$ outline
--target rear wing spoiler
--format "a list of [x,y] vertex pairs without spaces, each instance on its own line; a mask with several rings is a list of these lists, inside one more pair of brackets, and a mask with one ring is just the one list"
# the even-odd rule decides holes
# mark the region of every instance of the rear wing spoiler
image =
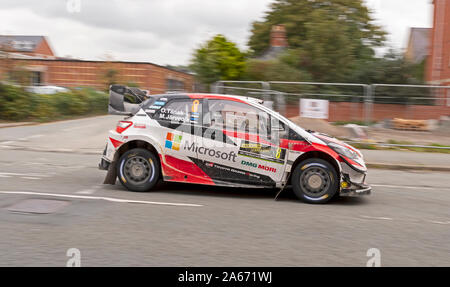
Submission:
[[138,112],[140,108],[142,103],[149,98],[147,91],[141,90],[137,88],[133,87],[129,87],[122,85],[117,85],[115,84],[110,86],[109,92],[109,96],[108,113],[114,115],[133,115]]

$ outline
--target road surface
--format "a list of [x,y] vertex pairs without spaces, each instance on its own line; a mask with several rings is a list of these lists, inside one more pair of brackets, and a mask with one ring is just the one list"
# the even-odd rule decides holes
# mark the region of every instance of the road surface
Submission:
[[81,252],[81,266],[334,266],[366,266],[368,248],[379,248],[382,266],[450,266],[450,173],[370,170],[368,182],[373,185],[373,195],[363,198],[343,198],[326,205],[311,205],[300,202],[288,190],[275,202],[276,190],[222,188],[194,185],[160,183],[155,191],[144,193],[127,192],[121,185],[101,185],[106,172],[96,169],[101,155],[96,152],[104,145],[108,128],[115,126],[116,117],[102,117],[34,126],[0,129],[0,266],[65,266],[68,260],[67,249],[76,248]]

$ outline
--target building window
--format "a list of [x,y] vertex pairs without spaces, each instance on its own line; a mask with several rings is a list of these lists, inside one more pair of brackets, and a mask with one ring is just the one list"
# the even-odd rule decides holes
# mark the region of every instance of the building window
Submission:
[[179,80],[173,79],[167,79],[166,82],[166,90],[171,91],[184,91],[185,87],[185,86],[184,82]]
[[32,71],[31,74],[31,85],[34,86],[38,86],[42,85],[42,72],[34,71]]

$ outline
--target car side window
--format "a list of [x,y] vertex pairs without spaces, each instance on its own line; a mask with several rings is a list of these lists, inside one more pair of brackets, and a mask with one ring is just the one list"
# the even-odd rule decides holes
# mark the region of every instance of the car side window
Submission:
[[208,101],[210,124],[211,128],[224,129],[234,131],[245,132],[257,134],[267,135],[268,132],[270,116],[265,112],[248,104],[229,100],[219,100],[209,99]]
[[167,121],[173,123],[191,124],[202,125],[202,103],[200,99],[176,99],[170,101],[159,109],[155,114],[154,119],[159,120]]

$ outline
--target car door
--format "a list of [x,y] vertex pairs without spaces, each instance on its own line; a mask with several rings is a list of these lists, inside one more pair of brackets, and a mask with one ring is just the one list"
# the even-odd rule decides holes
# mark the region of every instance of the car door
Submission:
[[158,101],[163,106],[159,107],[153,118],[162,126],[161,141],[163,152],[161,158],[164,180],[171,181],[197,183],[212,183],[212,181],[206,179],[204,172],[196,165],[197,153],[196,147],[201,143],[202,131],[202,99],[180,98],[170,99],[167,103]]
[[203,144],[208,150],[203,149],[198,152],[199,163],[203,165],[207,174],[214,180],[223,182],[270,186],[279,181],[283,172],[286,150],[273,143],[269,132],[270,122],[270,115],[259,109],[241,101],[218,99],[208,99],[205,104],[205,110]]

